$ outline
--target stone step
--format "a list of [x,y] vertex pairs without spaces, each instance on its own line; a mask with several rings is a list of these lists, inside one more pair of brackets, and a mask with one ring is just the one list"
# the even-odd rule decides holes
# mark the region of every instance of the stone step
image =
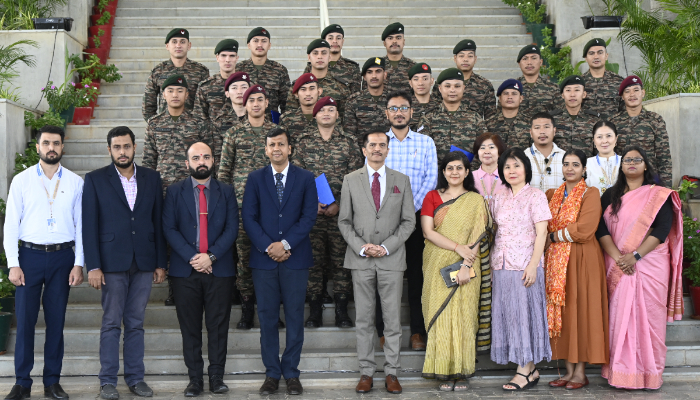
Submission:
[[[519,11],[502,3],[501,4],[475,5],[467,2],[458,6],[436,6],[424,7],[426,12],[425,18],[427,19],[445,16],[461,16],[470,17],[476,15],[519,15]],[[329,6],[328,11],[330,19],[334,22],[341,23],[347,17],[382,15],[387,13],[387,8],[380,6],[363,6],[349,7]],[[399,6],[390,8],[391,15],[400,18],[404,16],[412,16],[417,14],[421,10],[414,7]]]
[[106,138],[109,130],[117,126],[124,125],[128,126],[137,137],[141,139],[145,137],[146,122],[142,119],[135,121],[127,121],[123,120],[115,121],[111,121],[111,124],[104,120],[92,120],[90,125],[79,126],[77,125],[68,125],[66,132],[66,142],[72,140],[95,139],[104,140],[106,145]]
[[[105,133],[104,138],[94,139],[79,139],[65,140],[64,154],[69,155],[86,155],[91,154],[93,155],[108,154],[108,147],[106,138],[107,134]],[[143,136],[136,139],[136,147],[137,145],[136,154],[138,155],[142,154],[144,142]]]
[[119,107],[99,107],[94,109],[93,116],[97,119],[137,119],[142,117],[141,106]]
[[[110,156],[107,154],[101,154],[97,155],[95,154],[77,155],[65,154],[60,162],[67,168],[72,171],[92,171],[110,164],[112,162]],[[135,162],[141,164],[142,158],[140,153],[135,156]]]
[[[160,7],[164,8],[185,7],[191,7],[194,2],[185,0],[167,0],[169,1],[153,2],[148,3],[149,7]],[[235,2],[238,5],[244,5],[253,8],[271,7],[280,5],[278,0],[244,0]],[[229,0],[197,0],[197,5],[201,7],[225,7],[230,6],[232,2]],[[123,0],[119,2],[117,12],[124,8],[137,8],[144,4],[142,0]],[[294,6],[299,7],[317,7],[318,9],[319,4],[317,0],[294,0]],[[479,1],[487,1],[493,4],[493,0],[476,0]],[[451,2],[456,0],[447,0]]]

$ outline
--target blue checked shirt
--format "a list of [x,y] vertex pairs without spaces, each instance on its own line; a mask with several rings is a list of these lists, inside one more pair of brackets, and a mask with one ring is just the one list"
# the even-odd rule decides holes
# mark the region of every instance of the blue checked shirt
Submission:
[[424,199],[428,192],[435,189],[437,182],[437,160],[436,147],[432,138],[409,129],[407,136],[402,142],[398,140],[392,130],[386,133],[389,137],[389,152],[385,162],[386,166],[409,176],[411,188],[413,195],[415,211],[421,210]]

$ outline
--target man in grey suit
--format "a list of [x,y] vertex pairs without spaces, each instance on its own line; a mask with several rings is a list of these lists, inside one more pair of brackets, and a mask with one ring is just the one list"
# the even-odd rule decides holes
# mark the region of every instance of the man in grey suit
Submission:
[[383,132],[365,134],[362,150],[368,162],[365,166],[345,176],[342,188],[338,223],[340,231],[348,245],[343,266],[351,270],[355,297],[356,317],[357,352],[362,375],[356,389],[359,394],[371,391],[376,364],[374,357],[374,334],[376,291],[380,294],[384,325],[385,343],[384,347],[385,357],[384,369],[386,376],[385,387],[389,393],[399,394],[402,390],[396,375],[400,367],[399,356],[401,337],[400,311],[404,271],[406,267],[404,243],[415,229],[415,213],[409,177],[399,172],[388,168],[383,164],[388,154],[389,137]]

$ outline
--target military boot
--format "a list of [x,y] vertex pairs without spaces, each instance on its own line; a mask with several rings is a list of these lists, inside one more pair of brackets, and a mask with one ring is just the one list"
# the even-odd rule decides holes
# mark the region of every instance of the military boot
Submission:
[[253,328],[253,324],[255,312],[255,302],[253,296],[241,296],[241,309],[242,311],[241,318],[237,325],[237,329],[249,330],[249,329]]
[[349,296],[346,294],[335,294],[335,325],[340,328],[349,328],[353,327],[353,323],[349,315],[347,310],[349,301]]
[[314,294],[310,296],[309,306],[310,310],[309,318],[308,318],[304,326],[311,328],[317,328],[322,326],[322,314],[324,306],[323,307],[322,296]]

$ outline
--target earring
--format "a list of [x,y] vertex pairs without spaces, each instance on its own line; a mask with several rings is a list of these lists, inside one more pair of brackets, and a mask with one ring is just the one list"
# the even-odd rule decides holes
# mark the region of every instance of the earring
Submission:
[[564,177],[562,177],[562,181],[566,181],[566,178]]

